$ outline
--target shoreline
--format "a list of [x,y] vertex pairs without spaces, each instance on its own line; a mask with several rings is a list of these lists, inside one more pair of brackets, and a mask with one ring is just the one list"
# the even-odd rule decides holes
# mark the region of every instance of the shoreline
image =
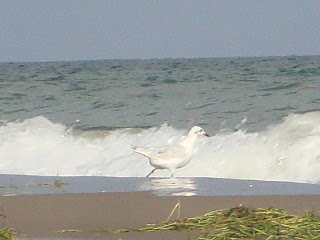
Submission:
[[[240,205],[250,208],[278,208],[286,210],[291,213],[304,214],[313,210],[320,210],[320,184],[312,184],[285,182],[248,180],[204,178],[132,178],[110,177],[52,177],[17,175],[0,175],[0,228],[13,228],[19,240],[36,240],[45,238],[46,240],[63,239],[106,239],[115,240],[124,239],[129,240],[152,239],[193,239],[199,235],[199,231],[132,232],[116,234],[109,234],[93,232],[74,232],[60,233],[64,230],[95,230],[100,229],[117,230],[125,228],[141,228],[147,224],[163,222],[167,219],[176,205],[180,203],[180,218],[200,216],[214,210],[235,208]],[[178,218],[175,210],[170,220],[174,221]]]
[[228,196],[241,195],[245,196],[252,195],[311,195],[320,194],[320,184],[302,183],[295,182],[275,181],[249,180],[220,178],[196,177],[160,178],[132,177],[117,177],[95,176],[48,176],[26,175],[12,175],[0,174],[0,195],[4,195],[21,194],[25,195],[44,194],[90,193],[134,192],[150,192],[158,196]]
[[[116,234],[90,233],[86,232],[76,233],[56,233],[56,231],[79,229],[87,230],[102,229],[118,230],[124,228],[139,228],[151,223],[158,223],[166,220],[178,202],[181,203],[180,218],[199,216],[204,214],[213,210],[232,208],[241,205],[250,208],[268,208],[273,207],[283,209],[293,213],[303,214],[309,211],[320,209],[320,195],[295,195],[245,196],[173,196],[169,197],[157,196],[148,192],[120,192],[116,193],[84,193],[24,195],[8,196],[0,196],[1,213],[2,217],[0,222],[1,228],[6,227],[13,228],[20,240],[20,236],[27,236],[33,239],[39,237],[65,239],[70,238],[87,239],[136,239],[162,239],[158,236],[168,237],[170,239],[185,239],[197,236],[198,232],[165,232],[139,233],[135,232]],[[176,220],[176,213],[174,213],[170,220]]]

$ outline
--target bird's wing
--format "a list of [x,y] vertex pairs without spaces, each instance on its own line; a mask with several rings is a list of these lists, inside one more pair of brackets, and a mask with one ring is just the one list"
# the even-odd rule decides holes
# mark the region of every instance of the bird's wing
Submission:
[[159,158],[163,159],[176,158],[183,158],[185,153],[185,148],[179,145],[175,145],[173,146],[169,146],[158,148],[150,148],[134,147],[135,152],[141,154],[150,158]]
[[180,158],[184,158],[185,152],[185,148],[179,145],[172,145],[174,146],[169,146],[161,148],[156,149],[156,151],[154,155],[154,157],[165,159]]

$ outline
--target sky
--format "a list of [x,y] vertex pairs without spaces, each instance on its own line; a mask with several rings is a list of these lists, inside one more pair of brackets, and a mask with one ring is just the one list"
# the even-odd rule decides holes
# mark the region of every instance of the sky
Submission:
[[190,1],[182,0],[104,0],[44,0],[38,1],[16,0],[0,0],[0,62],[27,62],[117,59],[191,58],[255,56],[320,55],[320,0],[303,0],[211,0]]

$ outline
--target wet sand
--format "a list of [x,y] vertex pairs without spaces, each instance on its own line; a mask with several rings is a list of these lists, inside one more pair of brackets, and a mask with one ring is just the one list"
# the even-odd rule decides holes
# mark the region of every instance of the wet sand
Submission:
[[[123,192],[142,192],[140,191],[151,192],[158,196],[226,196],[241,195],[245,196],[252,195],[313,195],[320,194],[320,184],[313,184],[273,181],[244,180],[234,179],[212,178],[199,177],[197,178],[188,177],[180,178],[156,178],[134,177],[117,177],[89,176],[64,177],[13,175],[8,175],[0,174],[0,195],[11,194],[55,194],[78,193],[100,193]],[[57,181],[63,183],[58,188],[53,184]]]
[[[285,209],[291,212],[301,213],[315,209],[320,209],[320,195],[280,195],[248,196],[170,196],[157,196],[148,192],[117,192],[113,193],[48,194],[32,195],[0,196],[1,214],[1,227],[8,227],[13,228],[20,236],[25,235],[31,238],[41,237],[58,238],[118,239],[192,239],[199,233],[176,232],[133,233],[117,234],[75,233],[53,233],[56,231],[67,229],[110,229],[114,230],[124,228],[137,228],[142,227],[146,224],[160,222],[167,219],[175,205],[180,201],[181,207],[180,218],[202,215],[215,209],[221,209],[234,207],[241,204],[248,207],[256,208],[263,207],[263,208],[274,207]],[[176,216],[175,214],[171,217],[174,220]]]
[[[159,178],[121,178],[99,177],[50,177],[15,175],[0,175],[0,227],[13,228],[19,239],[33,240],[38,239],[101,239],[127,239],[131,240],[138,239],[194,239],[200,232],[165,232],[139,233],[135,232],[119,234],[75,233],[56,233],[56,231],[75,229],[91,230],[98,229],[117,230],[123,228],[140,228],[149,223],[155,223],[165,221],[177,203],[181,204],[180,218],[199,216],[213,210],[235,207],[241,205],[252,208],[264,208],[273,207],[285,209],[291,212],[302,213],[315,209],[320,209],[320,184],[310,184],[283,182],[227,179],[201,178],[177,178],[173,179]],[[175,220],[177,215],[175,213],[170,220]]]

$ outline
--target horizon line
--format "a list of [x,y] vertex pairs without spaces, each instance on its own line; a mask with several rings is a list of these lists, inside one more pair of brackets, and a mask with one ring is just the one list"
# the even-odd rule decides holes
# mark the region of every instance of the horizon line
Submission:
[[170,57],[148,58],[107,58],[103,59],[103,58],[92,59],[62,60],[64,59],[58,60],[46,60],[32,61],[34,60],[26,61],[0,61],[0,64],[4,64],[23,63],[44,63],[65,62],[82,62],[89,61],[87,62],[94,61],[134,61],[163,60],[174,60],[203,59],[211,59],[242,58],[276,58],[297,57],[313,57],[320,56],[320,54],[316,54],[312,55],[309,54],[305,55],[291,54],[289,55],[276,55],[254,56],[231,56],[209,57]]

